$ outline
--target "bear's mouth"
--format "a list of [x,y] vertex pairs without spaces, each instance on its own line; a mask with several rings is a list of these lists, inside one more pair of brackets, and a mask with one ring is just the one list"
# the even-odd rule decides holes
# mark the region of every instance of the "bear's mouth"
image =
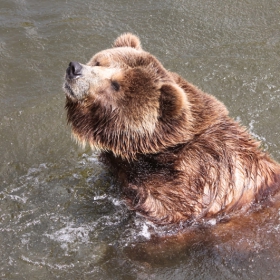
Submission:
[[63,88],[65,92],[69,97],[77,99],[75,98],[77,98],[70,85],[66,82],[65,81]]

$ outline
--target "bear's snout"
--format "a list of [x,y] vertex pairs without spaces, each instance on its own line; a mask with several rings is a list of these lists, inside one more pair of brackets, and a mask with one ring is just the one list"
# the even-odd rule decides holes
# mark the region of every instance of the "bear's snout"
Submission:
[[82,65],[80,63],[76,62],[70,62],[68,67],[66,71],[66,78],[70,80],[75,79],[82,75]]

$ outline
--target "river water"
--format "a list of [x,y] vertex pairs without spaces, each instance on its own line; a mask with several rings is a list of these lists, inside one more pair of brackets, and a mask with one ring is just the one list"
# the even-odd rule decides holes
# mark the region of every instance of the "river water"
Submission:
[[111,46],[114,39],[120,34],[128,31],[137,34],[141,39],[144,49],[156,55],[166,68],[179,73],[188,80],[223,101],[229,109],[231,116],[247,126],[256,138],[263,141],[263,145],[276,160],[280,161],[279,125],[280,115],[280,4],[279,0],[211,1],[167,0],[122,1],[91,0],[1,0],[0,5],[0,185],[0,279],[271,279],[279,279],[280,267],[280,215],[277,207],[265,208],[228,223],[215,225],[215,221],[205,225],[182,230],[183,234],[161,239],[162,235],[170,234],[170,229],[158,228],[128,210],[121,199],[118,188],[110,174],[97,160],[97,156],[88,149],[82,150],[72,141],[64,110],[63,77],[69,61],[87,62],[94,53]]

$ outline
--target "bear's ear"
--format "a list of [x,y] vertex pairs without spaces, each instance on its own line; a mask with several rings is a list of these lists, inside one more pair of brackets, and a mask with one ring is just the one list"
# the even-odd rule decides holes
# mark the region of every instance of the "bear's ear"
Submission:
[[188,109],[189,107],[189,102],[188,102],[186,94],[183,89],[178,86],[177,84],[173,83],[165,83],[160,87],[161,95],[160,100],[161,116],[164,120],[165,118],[172,119],[176,119],[181,116],[184,109]]
[[113,47],[130,47],[134,48],[138,50],[142,50],[140,41],[138,37],[130,33],[125,33],[120,36],[114,41]]

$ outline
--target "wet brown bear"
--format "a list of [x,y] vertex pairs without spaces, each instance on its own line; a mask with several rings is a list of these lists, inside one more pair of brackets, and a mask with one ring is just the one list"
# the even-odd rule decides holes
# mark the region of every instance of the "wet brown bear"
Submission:
[[183,221],[194,221],[204,218],[219,216],[247,209],[255,202],[259,202],[278,191],[280,179],[280,166],[260,149],[258,143],[235,121],[228,116],[228,112],[224,105],[215,98],[203,92],[174,73],[167,71],[157,59],[149,53],[142,50],[139,39],[131,34],[124,34],[116,39],[112,48],[99,52],[85,65],[72,61],[67,69],[65,85],[67,117],[75,137],[82,144],[88,143],[101,151],[101,159],[113,170],[121,184],[124,194],[129,206],[157,224],[177,223]]

